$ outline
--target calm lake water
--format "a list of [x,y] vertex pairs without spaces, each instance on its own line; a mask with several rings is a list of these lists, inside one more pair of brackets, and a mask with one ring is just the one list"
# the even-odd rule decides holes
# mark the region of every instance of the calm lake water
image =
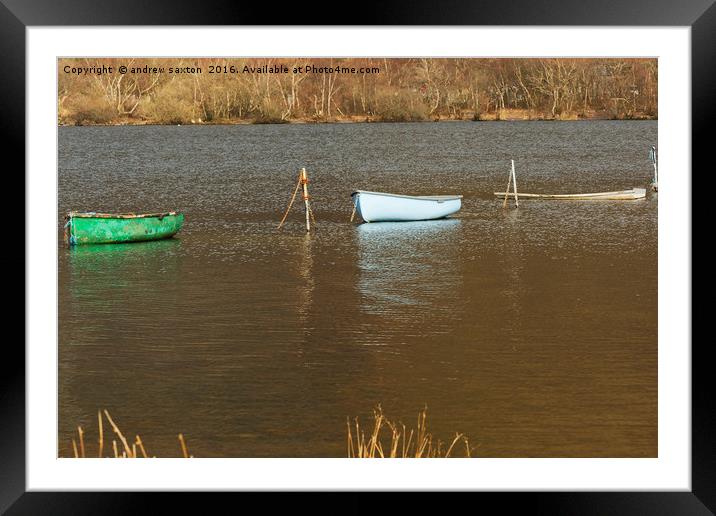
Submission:
[[[345,418],[359,416],[366,425],[379,402],[387,416],[413,426],[418,412],[427,404],[429,430],[444,442],[459,432],[468,435],[478,457],[655,457],[657,451],[657,195],[630,202],[526,201],[504,211],[492,192],[505,190],[511,158],[516,160],[518,188],[526,192],[565,193],[619,190],[649,184],[652,174],[647,149],[657,141],[657,122],[596,121],[592,122],[528,122],[282,125],[179,127],[59,127],[59,237],[65,211],[183,211],[186,225],[175,239],[147,243],[66,248],[59,244],[59,455],[71,455],[72,432],[81,424],[89,441],[97,442],[97,409],[107,408],[123,431],[140,434],[149,452],[163,457],[180,455],[176,433],[183,432],[194,456],[257,457],[345,457]],[[351,194],[354,188],[410,194],[464,194],[463,209],[450,219],[433,222],[350,224]],[[302,208],[296,202],[284,230],[276,231],[301,166],[307,167],[316,220],[315,232],[305,235]]]

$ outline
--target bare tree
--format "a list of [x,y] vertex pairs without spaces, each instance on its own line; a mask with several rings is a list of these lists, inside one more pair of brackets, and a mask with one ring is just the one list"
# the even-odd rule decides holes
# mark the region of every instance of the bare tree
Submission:
[[[143,97],[152,92],[159,83],[162,77],[161,73],[157,72],[141,73],[119,73],[91,74],[99,90],[103,93],[108,102],[114,106],[118,115],[133,115]],[[128,61],[117,60],[116,66],[124,65],[131,71],[136,61],[132,59]],[[94,66],[98,64],[86,60],[88,66]]]

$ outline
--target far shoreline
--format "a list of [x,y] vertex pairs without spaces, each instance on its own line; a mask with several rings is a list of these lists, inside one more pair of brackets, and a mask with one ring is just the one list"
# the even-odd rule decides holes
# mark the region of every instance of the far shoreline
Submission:
[[327,120],[301,119],[281,120],[282,121],[273,120],[269,121],[249,119],[229,120],[225,119],[206,121],[198,121],[167,123],[151,120],[124,119],[109,123],[58,121],[58,127],[104,127],[127,126],[222,126],[245,125],[309,125],[332,124],[385,124],[408,123],[443,123],[447,122],[462,123],[503,122],[582,122],[605,121],[658,121],[658,117],[642,116],[629,118],[621,117],[580,116],[558,117],[498,117],[487,115],[478,119],[470,118],[455,118],[443,117],[427,120],[387,120],[378,118],[372,119],[368,117],[338,118]]

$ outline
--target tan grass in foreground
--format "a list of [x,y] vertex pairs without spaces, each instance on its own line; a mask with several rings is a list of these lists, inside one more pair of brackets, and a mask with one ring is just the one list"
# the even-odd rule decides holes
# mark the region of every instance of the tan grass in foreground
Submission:
[[[418,413],[416,429],[407,429],[405,424],[393,422],[386,418],[379,404],[373,412],[373,426],[368,435],[361,427],[357,417],[352,421],[347,418],[347,450],[349,458],[446,458],[453,457],[453,452],[461,451],[464,457],[471,457],[472,448],[466,436],[457,432],[447,448],[441,440],[435,440],[427,427],[427,407]],[[105,458],[150,458],[138,433],[131,444],[106,410],[98,411],[98,438],[96,455],[88,455],[89,451],[85,441],[85,432],[81,426],[77,426],[77,439],[73,438],[71,442],[74,458],[94,457]],[[105,417],[113,433],[110,455],[104,456],[104,423]],[[184,437],[181,433],[177,435],[183,458],[194,458],[190,454]]]
[[[103,412],[98,410],[98,440],[97,453],[96,457],[103,458],[104,442],[104,430],[103,419],[106,418],[112,429],[116,437],[112,442],[112,454],[104,458],[150,458],[139,435],[136,433],[134,442],[130,445],[128,440],[115,423],[106,409]],[[72,444],[74,458],[86,458],[88,457],[84,439],[85,433],[81,426],[77,426],[78,437],[77,442],[73,437]],[[178,438],[182,454],[184,458],[194,458],[189,453],[183,434],[179,433]],[[119,439],[120,446],[118,446],[117,439]]]
[[465,457],[471,457],[471,449],[467,437],[462,434],[457,433],[446,450],[439,439],[434,445],[432,434],[427,431],[427,406],[418,414],[417,429],[407,430],[405,425],[401,423],[396,424],[385,417],[380,405],[373,411],[374,421],[372,430],[368,435],[361,429],[357,416],[352,423],[347,419],[347,450],[349,458],[449,458],[455,450],[464,448]]

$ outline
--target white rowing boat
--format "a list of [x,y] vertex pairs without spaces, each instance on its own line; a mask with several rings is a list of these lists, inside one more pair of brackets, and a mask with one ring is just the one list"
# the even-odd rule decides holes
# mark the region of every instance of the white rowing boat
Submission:
[[351,194],[356,211],[365,222],[386,222],[415,221],[439,219],[455,213],[461,208],[462,195],[411,196],[379,192],[357,190]]
[[[546,194],[520,193],[516,194],[519,199],[531,199],[574,200],[632,200],[646,198],[646,188],[633,188],[628,190],[595,193],[573,194]],[[513,199],[516,193],[494,192],[495,196],[504,198],[507,195]]]

